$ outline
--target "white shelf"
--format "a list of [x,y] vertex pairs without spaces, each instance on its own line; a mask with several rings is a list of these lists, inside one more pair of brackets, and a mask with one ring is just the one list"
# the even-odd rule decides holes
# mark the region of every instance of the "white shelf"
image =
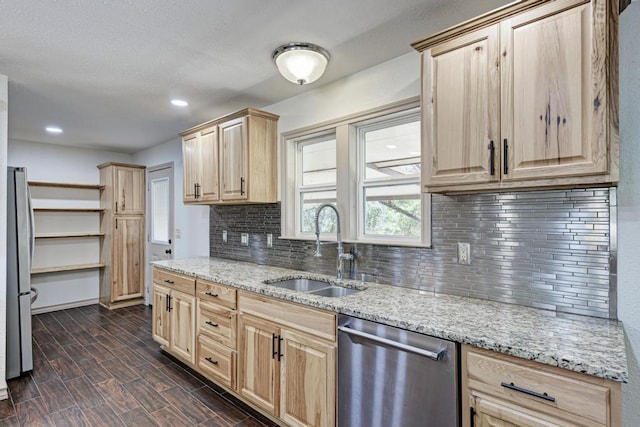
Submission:
[[37,239],[48,239],[69,238],[102,237],[106,234],[102,233],[64,233],[66,234],[58,233],[44,233],[40,234],[36,234],[35,237]]

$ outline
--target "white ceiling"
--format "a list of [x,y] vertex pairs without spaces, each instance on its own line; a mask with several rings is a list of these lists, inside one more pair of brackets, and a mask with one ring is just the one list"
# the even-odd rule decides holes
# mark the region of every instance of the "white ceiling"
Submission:
[[[247,106],[262,107],[330,82],[411,51],[410,42],[509,2],[504,0],[141,0],[0,0],[0,73],[9,76],[9,139],[99,148],[131,153],[175,138],[178,132],[199,123]],[[301,87],[291,84],[280,76],[271,60],[271,52],[280,45],[292,41],[304,41],[318,44],[330,51],[331,59],[327,72],[317,83]],[[171,98],[187,99],[191,105],[182,110],[169,104]],[[43,130],[46,125],[57,125],[65,129],[62,135],[49,135]]]

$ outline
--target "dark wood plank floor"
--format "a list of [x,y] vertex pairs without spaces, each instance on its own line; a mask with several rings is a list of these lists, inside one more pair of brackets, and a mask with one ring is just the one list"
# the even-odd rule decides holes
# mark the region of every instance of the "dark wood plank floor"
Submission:
[[110,311],[95,305],[33,316],[34,354],[34,372],[8,382],[10,398],[0,402],[0,426],[194,426],[240,426],[253,427],[274,426],[272,423],[176,360],[167,356],[151,338],[151,309],[142,305]]

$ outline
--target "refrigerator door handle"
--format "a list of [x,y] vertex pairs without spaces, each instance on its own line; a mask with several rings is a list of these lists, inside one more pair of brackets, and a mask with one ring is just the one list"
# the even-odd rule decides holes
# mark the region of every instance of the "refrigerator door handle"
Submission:
[[[29,222],[30,244],[30,264],[29,269],[33,263],[34,254],[35,246],[35,224],[34,211],[32,203],[32,199],[30,189],[27,184],[27,196],[29,215]],[[36,292],[36,299],[37,297],[37,290]]]
[[32,296],[31,297],[31,304],[33,304],[37,299],[39,295],[39,293],[37,289],[33,287],[31,287],[31,292]]

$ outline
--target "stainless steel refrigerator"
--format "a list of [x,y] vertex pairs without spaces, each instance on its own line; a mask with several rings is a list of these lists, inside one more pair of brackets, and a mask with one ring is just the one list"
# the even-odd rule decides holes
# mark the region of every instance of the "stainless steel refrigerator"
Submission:
[[33,214],[27,180],[27,173],[25,168],[15,167],[8,167],[7,210],[7,355],[6,378],[10,379],[18,376],[33,369],[32,340],[31,305],[37,296],[37,291],[31,287],[30,274],[35,240]]

